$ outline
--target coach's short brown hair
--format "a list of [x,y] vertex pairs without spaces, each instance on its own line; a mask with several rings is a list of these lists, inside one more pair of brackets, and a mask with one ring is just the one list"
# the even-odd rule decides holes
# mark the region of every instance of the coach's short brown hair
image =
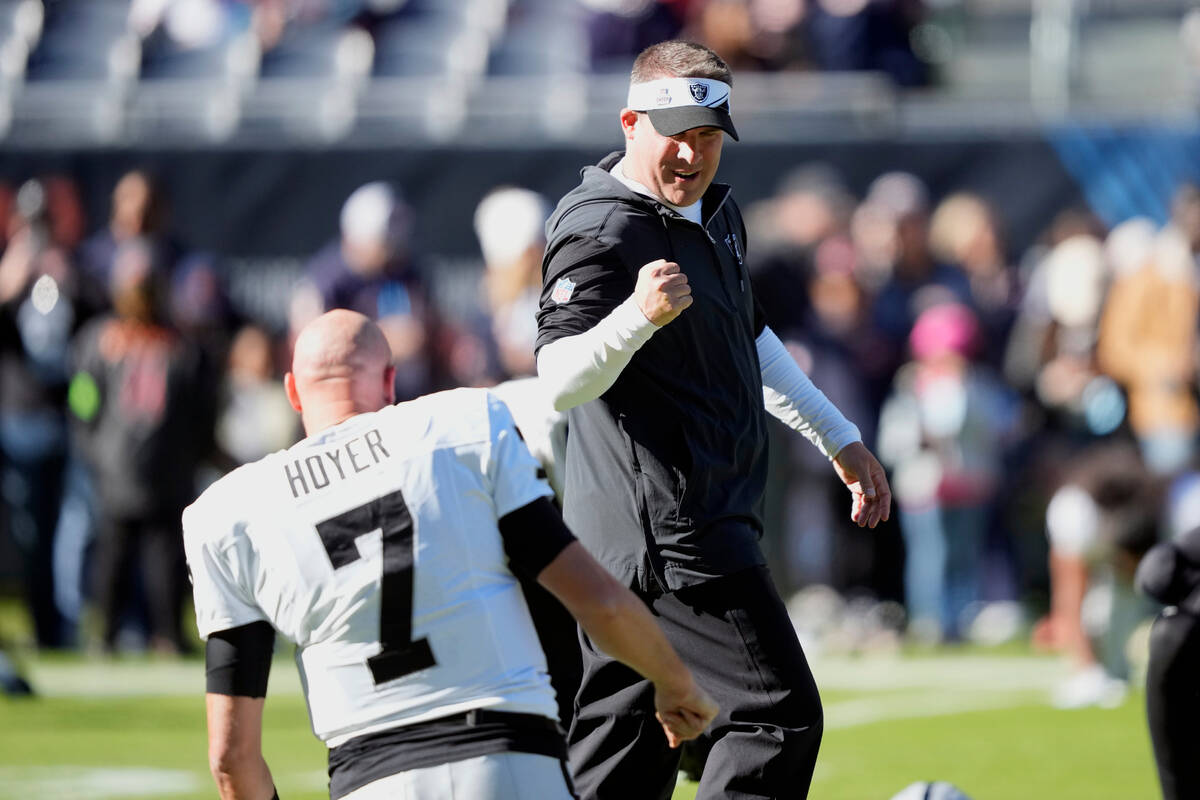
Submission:
[[631,83],[643,83],[660,78],[675,77],[693,77],[717,80],[732,86],[733,81],[730,69],[720,56],[706,46],[697,43],[679,40],[669,40],[652,45],[641,52],[634,61],[631,73]]

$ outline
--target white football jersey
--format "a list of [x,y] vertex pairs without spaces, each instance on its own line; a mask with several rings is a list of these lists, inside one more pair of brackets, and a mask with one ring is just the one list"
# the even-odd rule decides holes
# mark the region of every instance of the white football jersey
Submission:
[[315,734],[332,747],[358,735],[484,707],[558,718],[544,658],[517,580],[508,567],[497,519],[552,492],[537,475],[538,464],[517,434],[508,408],[484,390],[459,388],[360,415],[233,472],[214,484],[183,514],[184,533],[200,636],[265,619],[297,645],[296,656]]

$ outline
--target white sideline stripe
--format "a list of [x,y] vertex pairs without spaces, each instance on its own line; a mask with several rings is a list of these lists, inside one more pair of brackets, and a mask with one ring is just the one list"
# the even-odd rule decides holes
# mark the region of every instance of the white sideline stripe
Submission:
[[[204,664],[199,661],[174,662],[125,662],[31,663],[27,675],[37,694],[49,697],[122,697],[203,695],[205,686]],[[275,661],[269,679],[268,696],[300,694],[301,689],[295,663],[289,659]]]
[[104,800],[108,798],[132,798],[136,797],[161,798],[203,790],[204,785],[196,774],[185,770],[173,770],[144,767],[108,768],[66,766],[21,767],[0,767],[0,799],[5,800],[27,800],[31,798],[54,798],[58,800]]
[[975,711],[984,711],[1025,706],[1047,706],[1048,702],[1044,692],[1034,691],[1011,693],[964,694],[960,693],[951,694],[929,691],[916,695],[910,694],[888,697],[874,697],[824,704],[824,726],[830,730],[845,729],[884,721],[953,715]]
[[[1066,664],[1057,658],[1041,657],[967,655],[963,656],[881,657],[816,657],[810,661],[819,689],[867,692],[921,689],[978,693],[1008,693],[1024,690],[1049,690],[1069,674]],[[171,662],[103,662],[45,663],[34,660],[28,663],[28,675],[37,692],[47,697],[117,697],[200,695],[204,690],[204,665],[198,660]],[[302,693],[295,664],[289,657],[275,660],[270,677],[268,696]]]
[[810,662],[819,689],[865,691],[882,691],[908,689],[964,690],[974,692],[1007,692],[1036,689],[1049,690],[1070,674],[1066,663],[1058,658],[1009,656],[981,656],[969,655],[958,657],[815,658]]

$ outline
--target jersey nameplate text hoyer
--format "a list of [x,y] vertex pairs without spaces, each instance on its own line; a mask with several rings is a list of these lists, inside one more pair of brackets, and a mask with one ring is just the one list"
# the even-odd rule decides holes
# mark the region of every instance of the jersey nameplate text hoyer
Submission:
[[326,488],[336,480],[341,481],[352,475],[366,470],[390,457],[390,453],[385,449],[380,432],[375,428],[361,436],[350,439],[334,449],[322,451],[284,465],[285,476],[295,498]]

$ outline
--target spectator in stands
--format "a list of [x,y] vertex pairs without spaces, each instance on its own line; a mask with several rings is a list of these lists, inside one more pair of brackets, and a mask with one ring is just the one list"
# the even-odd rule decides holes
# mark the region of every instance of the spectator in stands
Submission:
[[530,190],[513,187],[501,187],[488,193],[476,208],[474,226],[485,262],[485,288],[491,319],[491,330],[505,377],[521,377],[537,374],[533,354],[537,330],[536,317],[541,289],[541,261],[545,246],[545,223],[550,211],[546,199]]
[[276,358],[276,345],[268,331],[258,325],[250,323],[243,326],[234,335],[230,349],[223,389],[224,401],[217,421],[216,434],[218,447],[238,464],[253,462],[277,450],[288,447],[300,438],[295,415],[283,390]]
[[957,303],[941,303],[921,312],[908,341],[914,359],[897,373],[892,393],[885,405],[879,421],[879,450],[883,459],[893,467],[900,513],[900,526],[906,544],[905,593],[910,616],[909,631],[925,640],[959,639],[965,630],[967,611],[984,599],[981,592],[988,523],[1003,475],[1004,451],[1018,430],[1019,401],[994,370],[977,360],[980,344],[980,325],[972,309]]
[[928,85],[931,77],[928,65],[914,54],[910,40],[910,32],[921,19],[923,8],[922,0],[816,0],[809,5],[804,19],[813,59],[818,69],[825,71],[860,71],[867,70],[885,72],[897,85],[908,87]]
[[[180,260],[170,276],[167,292],[167,308],[169,327],[197,347],[201,360],[198,368],[206,385],[219,386],[230,354],[231,341],[241,322],[241,317],[233,308],[226,280],[215,255],[208,253],[191,253]],[[227,452],[217,446],[215,440],[203,449],[215,460],[211,466],[222,472],[236,465]],[[204,419],[214,419],[220,404],[219,392],[206,392],[201,400],[209,404],[209,408],[201,412]]]
[[146,597],[137,609],[147,617],[150,646],[157,652],[178,653],[186,647],[181,628],[181,606],[187,588],[179,523],[182,508],[195,497],[197,463],[209,453],[214,422],[207,397],[214,393],[197,347],[168,326],[165,297],[167,274],[152,242],[136,238],[121,244],[114,259],[110,287],[114,312],[92,321],[80,334],[76,345],[76,373],[71,386],[71,407],[79,421],[77,432],[95,481],[100,516],[95,555],[95,599],[103,618],[103,648],[110,653],[117,650],[125,616],[139,578]]
[[149,240],[160,254],[164,268],[171,270],[183,249],[170,233],[168,208],[163,190],[149,172],[137,169],[124,173],[113,189],[111,212],[108,225],[84,241],[79,251],[80,265],[83,272],[103,290],[105,301],[114,258],[123,243],[139,238]]
[[1108,238],[1107,249],[1114,277],[1100,324],[1097,351],[1099,367],[1123,386],[1128,398],[1130,426],[1139,443],[1145,464],[1156,474],[1168,476],[1185,467],[1192,460],[1200,414],[1195,397],[1197,342],[1197,327],[1200,322],[1200,289],[1190,245],[1178,227],[1171,227],[1155,237],[1145,220],[1132,220],[1114,229]]
[[685,34],[710,47],[721,56],[732,69],[758,71],[768,69],[773,65],[756,48],[756,29],[749,5],[741,0],[707,0],[695,8]]
[[[854,200],[838,173],[825,163],[801,165],[783,177],[775,196],[748,209],[749,236],[757,245],[750,250],[750,268],[757,297],[769,323],[804,370],[838,407],[860,420],[864,441],[874,442],[874,421],[890,376],[891,364],[877,356],[884,350],[869,316],[869,299],[856,280],[857,256],[848,234]],[[773,427],[772,452],[781,454],[766,501],[779,509],[781,542],[764,541],[770,555],[783,565],[776,575],[786,590],[817,582],[830,584],[841,591],[869,591],[875,595],[888,593],[875,570],[888,536],[876,530],[867,532],[843,523],[840,508],[842,489],[819,458]]]
[[598,72],[627,71],[630,58],[651,44],[674,38],[681,32],[690,7],[702,4],[704,0],[580,0],[586,16],[584,22],[588,36],[591,69]]
[[[129,14],[130,27],[152,47],[171,47],[181,50],[196,50],[211,47],[247,29],[255,15],[255,3],[228,2],[221,0],[131,0]],[[262,4],[271,7],[271,1]]]
[[959,267],[967,275],[972,301],[979,318],[983,350],[980,354],[987,363],[998,369],[1002,366],[1004,347],[1015,317],[1020,294],[1018,277],[1005,252],[999,222],[992,206],[979,195],[967,192],[956,192],[939,203],[932,216],[930,224],[930,248],[933,255],[940,262]]
[[1124,420],[1123,402],[1112,380],[1101,375],[1095,359],[1099,320],[1108,291],[1109,271],[1099,239],[1073,222],[1063,228],[1065,235],[1034,266],[1005,355],[1005,373],[1011,385],[1021,391],[1028,392],[1046,414],[1046,432],[1066,438],[1068,446],[1087,443],[1116,429]]
[[12,232],[0,262],[0,485],[8,512],[10,530],[24,558],[25,592],[38,646],[61,647],[68,643],[70,633],[56,602],[53,565],[55,536],[68,451],[65,406],[69,369],[69,346],[74,333],[94,311],[87,303],[86,279],[77,272],[67,252],[54,242],[45,185],[37,180],[25,182],[16,196],[15,216],[5,222]]
[[399,399],[410,399],[426,392],[438,383],[429,354],[436,343],[436,322],[423,277],[409,252],[412,211],[394,188],[384,182],[371,182],[359,187],[347,198],[340,213],[340,236],[320,250],[306,266],[307,282],[300,287],[296,305],[308,307],[309,312],[292,320],[301,326],[316,315],[338,307],[361,312],[380,324],[392,349]]
[[[868,270],[882,270],[888,277],[879,282],[871,315],[887,341],[895,343],[891,354],[893,369],[898,368],[904,357],[903,347],[918,315],[926,308],[940,302],[954,301],[972,306],[970,286],[962,271],[936,260],[929,243],[929,209],[928,190],[920,179],[910,173],[890,172],[878,177],[870,186],[866,197],[856,214],[852,229]],[[874,284],[879,278],[867,277],[868,284]]]
[[[805,293],[809,299],[805,316],[796,324],[782,328],[779,336],[803,370],[836,406],[864,422],[859,426],[865,442],[874,443],[877,413],[874,383],[885,383],[890,376],[880,371],[889,366],[877,356],[885,350],[869,316],[868,299],[855,278],[855,251],[845,233],[834,233],[819,241],[811,254],[811,268],[794,279],[805,288],[793,290],[793,294]],[[828,473],[828,464],[790,436],[773,438],[771,447],[784,454],[786,495],[783,511],[784,559],[789,568],[782,575],[796,589],[814,582],[827,583],[842,592],[868,592],[878,597],[896,593],[885,574],[892,538],[879,530],[865,531],[844,523],[840,511],[844,489]],[[788,297],[782,280],[777,291]],[[763,292],[764,301],[775,292]]]
[[54,244],[73,257],[84,239],[87,231],[87,219],[80,196],[79,188],[74,179],[66,174],[51,174],[40,180],[45,190],[46,213],[49,238]]
[[746,223],[752,226],[756,248],[751,252],[749,267],[768,323],[780,333],[802,327],[807,323],[809,308],[804,288],[812,275],[814,254],[821,243],[830,237],[847,234],[855,200],[836,171],[828,165],[816,163],[801,166],[784,175],[773,198],[749,208]]

